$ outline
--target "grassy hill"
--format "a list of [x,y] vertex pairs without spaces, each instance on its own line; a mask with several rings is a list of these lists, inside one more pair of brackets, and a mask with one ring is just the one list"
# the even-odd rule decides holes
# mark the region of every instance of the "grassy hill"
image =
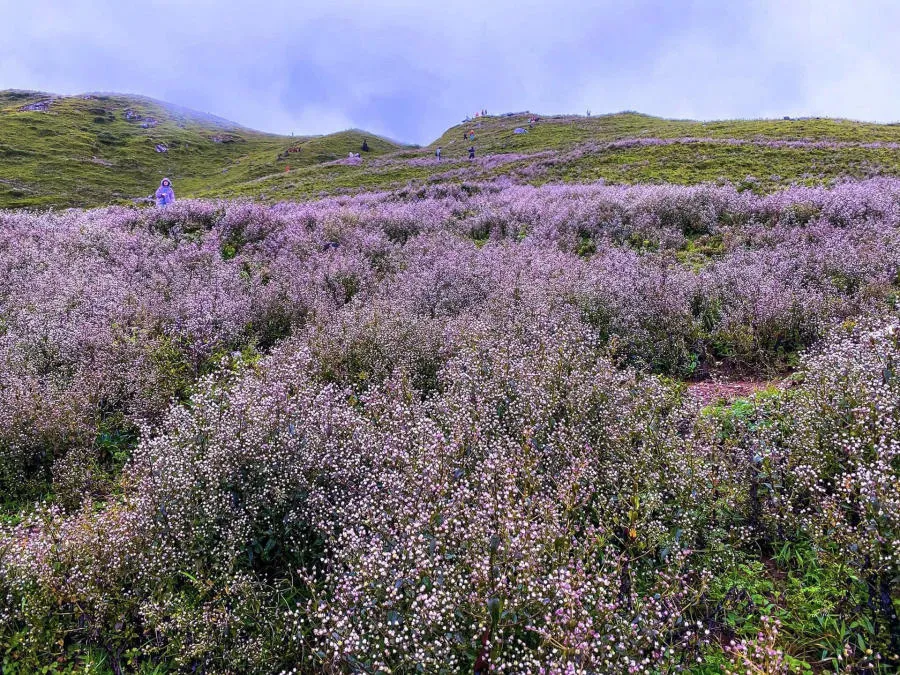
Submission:
[[[172,177],[179,197],[247,197],[266,200],[309,198],[320,194],[399,188],[429,183],[492,179],[501,176],[527,183],[596,181],[693,184],[708,181],[726,181],[760,192],[791,184],[825,184],[844,177],[863,178],[878,175],[900,175],[900,125],[818,118],[703,122],[665,119],[629,112],[592,117],[572,116],[540,117],[532,127],[529,112],[486,117],[457,124],[425,148],[404,146],[355,129],[318,137],[284,137],[250,130],[222,119],[141,97],[98,94],[63,98],[34,92],[0,91],[0,207],[88,206],[147,196],[163,176]],[[372,149],[358,162],[344,162],[348,152],[358,151],[365,137]],[[436,162],[433,150],[440,144],[444,161]],[[476,161],[468,161],[467,149],[476,146]]]
[[[619,183],[669,183],[691,184],[709,181],[729,181],[741,187],[763,192],[794,183],[808,185],[825,184],[844,177],[863,178],[878,175],[900,175],[900,125],[863,123],[837,119],[740,120],[709,122],[670,120],[629,112],[594,117],[566,116],[542,117],[530,128],[530,113],[487,117],[453,126],[427,147],[403,150],[357,165],[317,165],[284,175],[268,175],[243,184],[237,183],[222,187],[222,194],[280,199],[304,198],[321,193],[404,187],[436,182],[492,179],[501,176],[528,183],[605,181]],[[468,162],[467,149],[476,146],[476,161]],[[434,160],[435,147],[442,146],[443,162]],[[464,134],[474,131],[475,139],[471,142]],[[514,133],[518,127],[528,133]]]
[[290,137],[259,133],[223,119],[137,96],[95,94],[61,97],[37,92],[5,91],[0,92],[0,207],[89,206],[150,195],[163,176],[171,177],[181,197],[249,181],[282,170],[285,165],[300,167],[337,159],[359,149],[366,137],[373,156],[396,150],[401,146],[358,129],[319,137]]

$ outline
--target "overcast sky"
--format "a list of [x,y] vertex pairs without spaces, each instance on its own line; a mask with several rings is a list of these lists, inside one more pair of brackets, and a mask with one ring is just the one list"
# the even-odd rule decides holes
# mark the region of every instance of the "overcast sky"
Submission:
[[878,121],[900,120],[900,3],[896,0],[485,0],[243,0],[147,0],[0,0],[0,88],[29,88],[68,94],[96,91],[139,93],[208,112],[263,130],[282,133],[324,133],[357,126],[404,141],[426,143],[475,110],[553,113],[613,112],[628,109],[669,117],[702,119],[823,115]]

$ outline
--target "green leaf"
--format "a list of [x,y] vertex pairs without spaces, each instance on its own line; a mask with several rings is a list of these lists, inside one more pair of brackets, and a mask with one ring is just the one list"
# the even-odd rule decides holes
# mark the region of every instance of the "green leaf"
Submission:
[[502,611],[503,603],[502,599],[495,597],[488,599],[487,606],[493,626],[498,624]]

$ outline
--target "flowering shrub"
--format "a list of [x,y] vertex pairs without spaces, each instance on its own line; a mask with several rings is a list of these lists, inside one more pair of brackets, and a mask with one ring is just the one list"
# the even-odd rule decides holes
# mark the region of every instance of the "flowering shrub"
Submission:
[[754,640],[742,641],[736,644],[732,642],[729,646],[729,651],[732,657],[732,666],[734,670],[728,669],[727,674],[774,675],[785,674],[790,672],[785,662],[783,653],[776,645],[778,634],[779,621],[764,616],[762,619],[763,629]]
[[[759,672],[789,672],[805,659],[844,672],[889,672],[898,662],[897,582],[900,550],[898,329],[892,298],[898,282],[898,183],[886,180],[757,196],[725,187],[447,185],[270,207],[244,203],[181,202],[166,210],[109,209],[52,214],[0,213],[0,476],[10,518],[0,531],[0,660],[13,673],[97,651],[119,672],[155,666],[185,671],[683,673],[710,663]],[[847,630],[817,629],[828,658],[797,640],[783,608],[742,596],[735,580],[746,560],[781,559],[787,579],[799,572],[781,551],[804,546],[829,583],[828,616]],[[796,386],[733,409],[705,413],[673,378],[698,377],[722,367],[762,375],[797,364]]]
[[900,385],[896,371],[900,358],[900,325],[895,317],[878,321],[866,320],[846,324],[812,353],[806,363],[806,377],[799,392],[779,415],[784,421],[763,451],[762,478],[771,484],[771,494],[764,499],[763,518],[771,529],[803,533],[815,543],[822,557],[844,563],[856,571],[853,576],[864,582],[875,625],[869,638],[895,654],[900,653],[900,625],[895,604],[900,567],[900,437]]
[[[900,649],[900,621],[897,617],[898,580],[900,545],[900,493],[897,489],[900,473],[898,424],[898,384],[894,375],[899,347],[897,315],[846,322],[804,358],[802,383],[788,393],[760,400],[752,415],[742,420],[727,419],[730,429],[715,432],[728,440],[719,453],[733,465],[723,473],[737,489],[729,501],[750,528],[748,534],[762,546],[774,548],[810,544],[819,564],[839,571],[841,594],[859,604],[843,611],[858,616],[853,644],[843,645],[831,655],[851,672],[872,667],[886,657],[895,662]],[[736,652],[742,659],[751,659],[752,650]]]

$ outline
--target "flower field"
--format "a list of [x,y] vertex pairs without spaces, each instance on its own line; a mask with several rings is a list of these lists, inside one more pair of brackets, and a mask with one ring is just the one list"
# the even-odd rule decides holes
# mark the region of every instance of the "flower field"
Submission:
[[[440,184],[269,206],[239,201],[181,201],[165,209],[110,208],[51,212],[0,211],[0,663],[4,672],[139,673],[896,673],[900,661],[900,179],[878,178],[823,187],[792,187],[764,195],[726,185],[521,185],[505,180]],[[751,396],[703,405],[691,384],[717,378],[780,383]]]

